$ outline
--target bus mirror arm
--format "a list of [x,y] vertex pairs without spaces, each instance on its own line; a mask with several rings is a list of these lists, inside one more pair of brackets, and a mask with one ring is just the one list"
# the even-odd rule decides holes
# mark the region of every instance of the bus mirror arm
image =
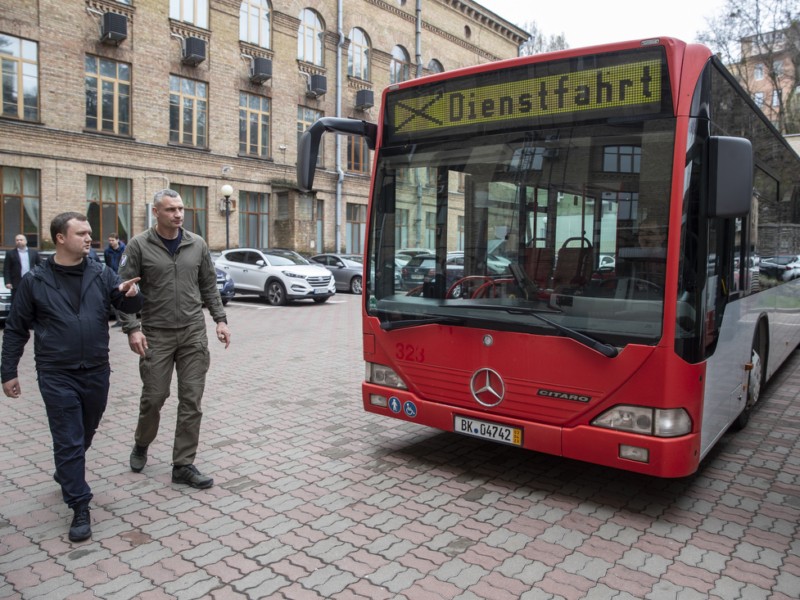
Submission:
[[364,137],[369,149],[374,150],[376,146],[378,129],[376,124],[361,120],[331,117],[323,117],[315,122],[301,137],[298,148],[297,169],[297,177],[298,187],[304,191],[312,190],[317,160],[322,136],[325,132],[333,132],[346,135],[355,135]]
[[753,194],[753,152],[751,142],[745,138],[714,136],[709,138],[708,151],[709,186],[708,191],[708,216],[725,218],[742,217],[750,212]]

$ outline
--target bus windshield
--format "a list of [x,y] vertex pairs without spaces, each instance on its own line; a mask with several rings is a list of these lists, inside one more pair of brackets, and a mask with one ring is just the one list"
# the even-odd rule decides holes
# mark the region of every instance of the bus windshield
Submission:
[[495,131],[383,147],[378,158],[369,233],[367,308],[388,329],[396,322],[408,326],[430,322],[554,335],[572,332],[619,348],[629,343],[655,344],[661,335],[665,288],[667,232],[675,121],[671,116],[510,131]]

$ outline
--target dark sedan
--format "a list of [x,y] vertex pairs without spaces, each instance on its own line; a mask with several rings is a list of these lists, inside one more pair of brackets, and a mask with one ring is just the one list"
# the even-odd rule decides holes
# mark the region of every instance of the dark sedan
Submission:
[[227,305],[230,300],[234,298],[235,292],[235,288],[233,280],[226,272],[218,268],[215,268],[217,281],[217,287],[220,293],[223,305]]
[[337,291],[349,291],[354,294],[362,294],[363,268],[363,257],[359,255],[326,253],[312,256],[310,260],[326,267],[332,274],[334,278]]

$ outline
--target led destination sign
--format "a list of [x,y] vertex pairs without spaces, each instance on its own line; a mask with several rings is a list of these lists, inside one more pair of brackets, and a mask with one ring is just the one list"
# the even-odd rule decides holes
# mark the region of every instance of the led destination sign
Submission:
[[666,96],[661,57],[594,68],[482,85],[487,80],[495,82],[504,75],[502,71],[481,74],[465,80],[475,85],[465,85],[464,80],[439,83],[429,87],[431,93],[421,93],[421,88],[390,94],[387,98],[387,131],[389,138],[404,139],[442,135],[457,128],[469,131],[473,125],[483,130],[489,124],[517,126],[527,121],[532,126],[545,119],[550,122],[618,115],[660,114]]

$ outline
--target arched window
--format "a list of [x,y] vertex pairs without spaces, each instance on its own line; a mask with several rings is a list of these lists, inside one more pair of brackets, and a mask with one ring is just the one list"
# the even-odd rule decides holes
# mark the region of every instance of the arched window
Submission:
[[436,59],[431,59],[428,64],[427,68],[430,73],[441,73],[445,70],[442,64]]
[[368,37],[362,29],[358,28],[353,28],[349,34],[350,42],[348,53],[348,75],[354,77],[367,81],[370,81],[370,65],[369,61],[370,49],[370,42]]
[[240,40],[254,44],[264,48],[270,48],[271,20],[271,7],[268,0],[243,0],[240,5],[239,38]]
[[298,59],[310,63],[323,67],[323,49],[324,25],[321,19],[317,13],[310,9],[303,9],[300,15],[300,26],[298,32]]
[[410,58],[408,53],[403,47],[398,45],[393,48],[392,53],[392,57],[390,63],[390,84],[394,84],[410,79]]

